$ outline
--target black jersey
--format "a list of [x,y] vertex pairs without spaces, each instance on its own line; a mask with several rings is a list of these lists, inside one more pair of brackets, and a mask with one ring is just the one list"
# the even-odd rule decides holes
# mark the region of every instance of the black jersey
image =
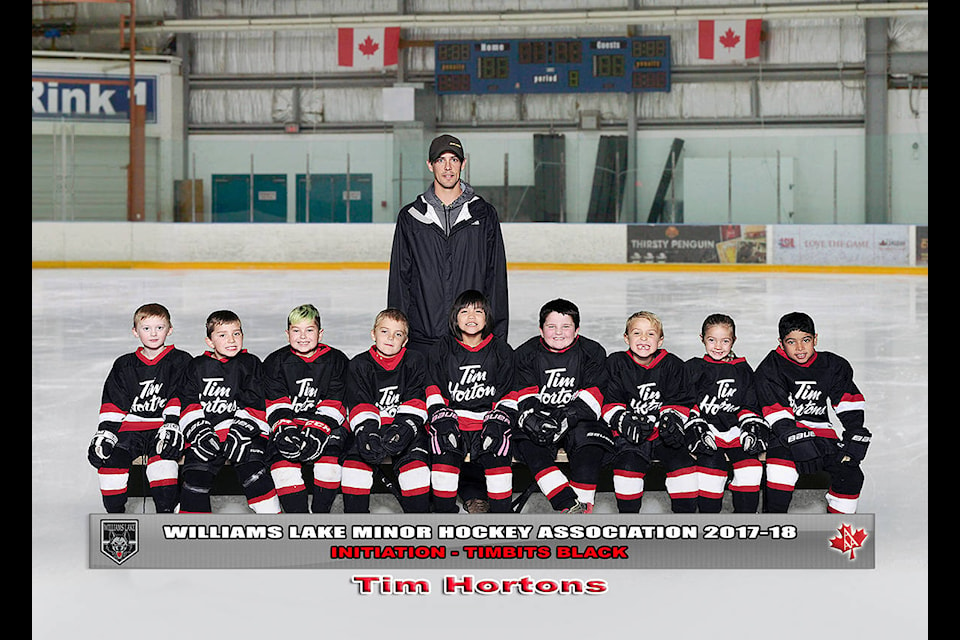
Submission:
[[169,344],[152,360],[146,358],[140,349],[116,359],[103,386],[98,429],[118,433],[122,431],[141,431],[159,428],[168,419],[176,421],[180,412],[178,389],[181,376],[193,356]]
[[835,439],[841,437],[830,418],[829,408],[833,409],[842,426],[844,434],[852,435],[864,432],[864,397],[854,382],[852,367],[846,359],[831,352],[817,351],[804,365],[794,361],[779,347],[767,355],[756,369],[757,392],[764,418],[778,436],[783,427],[797,426],[811,430],[818,436]]
[[691,416],[703,419],[720,432],[727,432],[738,426],[741,419],[748,416],[761,416],[757,401],[753,370],[743,357],[734,357],[728,360],[720,361],[706,355],[686,361],[687,376],[696,403],[691,408]]
[[426,418],[425,390],[426,360],[422,354],[405,348],[393,357],[383,357],[372,346],[368,351],[362,352],[350,360],[346,394],[349,410],[348,425],[352,430],[360,423],[373,418],[383,425],[392,423],[395,417],[402,414],[411,416],[422,425]]
[[344,403],[347,372],[349,361],[344,352],[321,343],[312,355],[305,357],[288,346],[277,349],[265,358],[263,364],[267,423],[271,425],[282,419],[292,420],[302,425],[305,420],[320,420],[332,428],[343,425],[346,414]]
[[522,412],[539,405],[568,407],[579,420],[600,420],[604,398],[602,390],[605,385],[605,350],[598,342],[579,335],[571,345],[558,352],[546,347],[539,336],[531,338],[516,349],[516,380],[514,386],[517,391],[518,410]]
[[232,358],[219,358],[209,351],[192,359],[188,366],[183,379],[181,398],[182,410],[180,423],[185,432],[196,421],[207,420],[218,432],[227,429],[234,418],[251,420],[258,425],[264,434],[269,433],[269,428],[265,421],[265,399],[262,376],[262,363],[258,357],[244,350]]
[[482,421],[485,414],[495,407],[505,411],[512,416],[516,413],[516,394],[513,388],[514,368],[514,351],[505,341],[491,334],[475,347],[471,347],[448,335],[443,337],[432,347],[428,361],[426,400],[428,411],[438,406],[447,406],[455,410],[459,418],[460,429],[464,431],[476,431],[482,428]]
[[[677,356],[660,348],[654,353],[650,364],[641,364],[626,350],[613,353],[606,360],[606,385],[604,391],[603,417],[608,424],[612,424],[618,413],[626,410],[648,417],[651,423],[657,422],[661,413],[673,410],[686,418],[693,401],[683,361]],[[659,435],[656,428],[649,439],[653,440]]]

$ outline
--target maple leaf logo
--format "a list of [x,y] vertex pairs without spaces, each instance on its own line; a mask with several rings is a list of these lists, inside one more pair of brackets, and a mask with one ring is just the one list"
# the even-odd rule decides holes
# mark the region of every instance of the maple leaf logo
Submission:
[[740,36],[736,35],[732,28],[728,28],[726,32],[719,38],[719,42],[725,47],[729,49],[735,48],[740,41]]
[[855,559],[855,549],[862,547],[864,542],[868,535],[862,528],[854,532],[850,525],[844,524],[838,530],[838,535],[830,539],[830,545],[842,553],[849,553],[851,561]]
[[375,41],[368,35],[362,43],[358,45],[358,49],[362,54],[366,56],[370,56],[374,55],[379,48],[379,44]]

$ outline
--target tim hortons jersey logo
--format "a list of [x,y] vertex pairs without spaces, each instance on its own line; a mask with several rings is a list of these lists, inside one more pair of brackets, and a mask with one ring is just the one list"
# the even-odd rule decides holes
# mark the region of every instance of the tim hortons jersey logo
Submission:
[[795,416],[799,417],[802,416],[806,417],[817,416],[823,417],[827,415],[827,408],[826,404],[823,400],[823,392],[817,388],[817,381],[804,381],[800,380],[795,382],[795,391],[790,395],[789,400]]
[[466,365],[460,367],[460,380],[448,382],[448,391],[451,402],[465,402],[494,396],[496,392],[493,386],[486,384],[487,372],[481,369],[479,365]]
[[733,404],[730,400],[737,392],[737,388],[732,385],[734,379],[721,379],[716,382],[717,389],[714,394],[708,394],[704,396],[698,404],[702,415],[717,415],[721,413],[734,413],[740,410],[740,406]]
[[629,405],[634,412],[643,415],[658,413],[662,405],[661,394],[655,382],[646,384],[636,385],[636,395],[630,399]]
[[398,391],[399,387],[395,385],[379,389],[379,398],[376,405],[382,417],[391,417],[395,416],[397,410],[402,401]]
[[564,406],[573,400],[576,396],[576,378],[571,376],[565,376],[566,368],[558,368],[544,371],[546,378],[544,385],[540,388],[539,398],[544,404],[552,406]]
[[295,381],[297,390],[294,396],[291,400],[292,408],[295,413],[299,413],[313,409],[316,405],[316,401],[319,396],[319,392],[313,384],[313,378],[305,378]]
[[101,520],[101,538],[100,551],[120,566],[139,551],[138,521],[134,520],[129,521],[123,520]]
[[152,379],[140,382],[140,391],[136,398],[131,403],[131,413],[140,414],[146,414],[155,413],[161,411],[166,402],[166,398],[161,396],[163,384]]
[[200,402],[205,412],[212,414],[221,414],[229,412],[236,412],[239,408],[238,402],[230,397],[233,395],[231,387],[222,385],[223,378],[220,377],[216,378],[203,378],[203,387]]

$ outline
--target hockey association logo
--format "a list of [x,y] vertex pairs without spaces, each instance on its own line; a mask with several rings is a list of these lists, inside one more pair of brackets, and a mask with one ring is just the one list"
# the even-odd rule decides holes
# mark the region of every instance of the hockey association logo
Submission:
[[101,524],[101,540],[100,549],[102,553],[113,560],[116,564],[120,565],[136,554],[139,550],[138,521],[120,520],[110,521],[105,519]]

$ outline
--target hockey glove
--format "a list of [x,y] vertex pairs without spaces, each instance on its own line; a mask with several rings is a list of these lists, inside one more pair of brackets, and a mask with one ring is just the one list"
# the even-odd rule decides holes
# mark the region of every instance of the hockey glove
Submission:
[[395,416],[393,422],[383,428],[383,446],[386,454],[395,457],[407,449],[414,440],[417,434],[419,425],[417,420],[409,415]]
[[375,420],[367,420],[360,423],[354,430],[354,435],[356,439],[359,454],[364,461],[373,466],[378,466],[387,455],[383,447],[381,436],[379,432],[379,422]]
[[628,410],[624,410],[615,415],[611,425],[616,431],[628,441],[635,444],[640,444],[647,440],[654,432],[655,422],[651,416],[644,416]]
[[463,458],[466,454],[465,444],[459,426],[459,419],[455,411],[445,406],[433,411],[427,426],[427,430],[429,438],[431,453],[435,455],[450,454]]
[[521,414],[518,421],[522,430],[532,441],[542,446],[549,446],[554,444],[561,438],[568,428],[568,423],[563,409],[558,407],[547,408],[547,407],[535,409],[528,409]]
[[671,448],[679,448],[685,445],[684,424],[684,417],[676,411],[668,410],[661,413],[658,424],[659,436],[663,444]]
[[483,420],[479,438],[474,438],[471,453],[472,460],[477,460],[484,455],[492,455],[500,457],[506,457],[510,455],[510,445],[512,429],[509,415],[503,411],[494,409],[485,414]]
[[261,435],[261,431],[257,424],[247,419],[240,418],[234,420],[229,429],[224,444],[224,451],[227,459],[235,464],[248,460],[255,439]]
[[95,434],[88,448],[88,461],[97,469],[101,468],[106,460],[110,457],[118,441],[117,435],[112,432],[105,430],[98,430]]
[[[333,429],[323,421],[315,420],[306,420],[302,429],[299,433],[301,444],[301,448],[297,457],[295,458],[301,462],[314,462],[323,455],[327,455],[324,452],[333,433]],[[337,446],[337,451],[335,455],[339,456],[339,446]],[[337,440],[339,445],[339,434]]]
[[284,459],[294,461],[299,459],[304,442],[300,427],[293,420],[282,419],[275,424],[271,433],[271,439],[277,450]]
[[853,431],[848,431],[844,433],[844,437],[842,441],[837,444],[840,451],[841,462],[847,462],[846,458],[855,463],[860,463],[864,459],[872,437],[871,432],[864,428]]
[[745,415],[739,422],[740,435],[739,438],[741,445],[745,453],[751,456],[756,456],[765,451],[767,448],[770,437],[770,430],[765,420],[755,415]]
[[796,426],[782,428],[779,435],[780,440],[789,450],[798,474],[811,474],[820,471],[823,467],[823,459],[821,450],[817,443],[817,437],[813,431]]
[[161,459],[170,460],[178,460],[182,454],[185,441],[178,424],[174,422],[169,422],[162,425],[155,436],[155,452]]
[[184,433],[185,440],[189,445],[195,456],[203,462],[209,462],[221,452],[221,442],[215,431],[208,421],[200,421],[192,424]]
[[698,416],[687,421],[684,427],[686,445],[691,454],[698,454],[711,452],[717,450],[716,441],[710,430],[710,425],[703,419]]

